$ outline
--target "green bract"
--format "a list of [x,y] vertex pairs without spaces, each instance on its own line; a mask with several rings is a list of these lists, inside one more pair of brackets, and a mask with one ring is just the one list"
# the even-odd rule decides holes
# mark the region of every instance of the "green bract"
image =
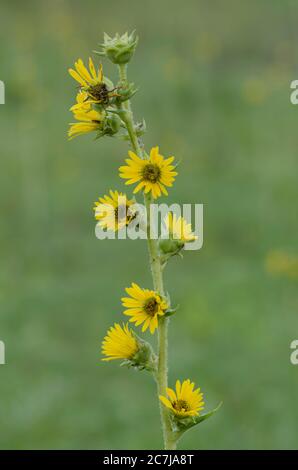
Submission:
[[137,339],[139,348],[135,355],[130,359],[125,360],[121,364],[121,366],[133,367],[139,370],[146,370],[155,374],[156,370],[157,359],[155,354],[152,349],[151,345],[147,342],[140,338],[134,333],[136,339]]

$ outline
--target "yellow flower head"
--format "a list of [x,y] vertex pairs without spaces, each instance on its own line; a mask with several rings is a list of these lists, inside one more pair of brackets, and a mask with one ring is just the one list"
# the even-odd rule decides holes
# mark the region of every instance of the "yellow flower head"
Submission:
[[102,354],[108,357],[101,359],[104,361],[108,361],[118,359],[132,359],[139,350],[138,342],[135,337],[131,330],[128,328],[128,324],[125,324],[121,327],[119,324],[115,323],[114,326],[109,329],[102,343]]
[[134,190],[134,194],[143,189],[146,194],[151,191],[154,199],[161,196],[161,192],[168,196],[168,192],[164,186],[171,187],[175,179],[175,177],[178,173],[174,171],[175,167],[172,164],[174,157],[170,157],[166,159],[161,155],[159,153],[159,147],[153,147],[150,152],[150,157],[147,159],[142,159],[133,152],[129,151],[130,159],[126,159],[127,166],[121,166],[119,169],[120,173],[120,177],[128,180],[126,184],[130,184],[139,183]]
[[171,412],[179,418],[184,418],[189,417],[198,416],[200,411],[204,408],[203,395],[200,391],[200,388],[194,390],[195,384],[190,382],[189,378],[188,380],[183,381],[182,386],[179,380],[176,381],[176,394],[173,389],[169,388],[165,389],[169,398],[167,398],[161,395],[159,397],[161,401],[165,406],[171,410]]
[[95,217],[99,222],[99,224],[102,228],[115,231],[115,232],[126,226],[136,217],[136,213],[133,209],[133,205],[135,204],[135,200],[128,200],[125,194],[110,190],[110,196],[106,195],[100,198],[95,203]]
[[163,316],[168,308],[166,301],[161,298],[161,296],[154,291],[140,288],[137,284],[133,283],[131,287],[126,289],[127,294],[131,297],[125,297],[121,299],[123,306],[128,308],[123,313],[131,317],[129,321],[132,322],[137,326],[143,323],[142,329],[143,333],[149,327],[151,335],[158,326],[158,317]]
[[165,223],[170,237],[176,240],[178,240],[184,243],[191,242],[199,238],[193,233],[191,228],[191,224],[187,222],[184,218],[180,216],[177,218],[175,214],[169,212],[165,219]]
[[70,128],[68,134],[69,139],[91,132],[101,130],[102,125],[104,118],[104,114],[92,109],[85,109],[81,107],[81,108],[73,112],[74,116],[79,122],[75,123],[70,123]]
[[110,91],[105,81],[103,74],[102,66],[101,63],[97,71],[90,56],[89,61],[89,70],[84,64],[81,58],[75,63],[75,69],[70,68],[69,73],[80,85],[82,90],[86,92],[90,103],[95,103],[100,104],[105,106],[109,104],[109,101],[112,96],[117,96],[117,94]]

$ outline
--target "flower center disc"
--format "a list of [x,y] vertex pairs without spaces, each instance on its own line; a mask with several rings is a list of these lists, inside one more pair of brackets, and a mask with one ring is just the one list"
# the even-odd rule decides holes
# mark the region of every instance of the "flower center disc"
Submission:
[[159,180],[161,172],[160,167],[159,169],[158,165],[149,163],[144,167],[142,176],[144,180],[149,181],[155,183]]
[[149,316],[153,316],[157,313],[158,309],[158,304],[155,298],[149,298],[146,302],[144,306],[144,309]]
[[98,84],[90,86],[88,89],[88,94],[97,101],[107,104],[109,100],[109,92],[105,83],[98,83]]
[[181,412],[189,411],[190,408],[188,403],[184,400],[178,400],[173,403],[173,408],[179,412],[183,411]]

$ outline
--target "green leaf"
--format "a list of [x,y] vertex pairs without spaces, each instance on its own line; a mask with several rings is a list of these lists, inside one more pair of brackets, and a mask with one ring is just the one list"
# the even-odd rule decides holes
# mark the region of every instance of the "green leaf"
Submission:
[[180,306],[179,303],[177,306],[173,308],[168,308],[170,309],[166,310],[165,315],[165,317],[168,317],[176,313],[177,309],[178,310]]
[[222,405],[223,402],[220,402],[218,406],[209,412],[199,416],[193,420],[195,422],[191,425],[194,426],[204,421],[209,418],[213,415],[219,410]]
[[218,406],[209,412],[201,415],[200,416],[189,419],[179,420],[175,420],[174,426],[177,428],[174,430],[176,437],[176,439],[178,439],[187,431],[191,428],[210,418],[212,416],[218,411],[221,406],[223,402],[220,402]]

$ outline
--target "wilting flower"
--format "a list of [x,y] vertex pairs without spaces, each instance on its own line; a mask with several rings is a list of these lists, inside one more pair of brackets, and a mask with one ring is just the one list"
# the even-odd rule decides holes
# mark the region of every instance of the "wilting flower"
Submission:
[[158,317],[163,316],[168,308],[167,302],[158,294],[154,290],[143,289],[133,282],[132,286],[126,289],[127,294],[131,297],[125,297],[121,299],[123,306],[128,308],[123,313],[131,317],[129,321],[134,322],[136,326],[143,324],[142,329],[143,333],[149,327],[151,335],[158,326]]
[[171,187],[175,179],[175,177],[178,173],[174,171],[175,167],[172,164],[174,157],[170,157],[166,159],[161,155],[159,153],[159,147],[153,147],[150,152],[150,157],[147,159],[142,159],[133,152],[129,151],[130,159],[126,159],[127,166],[121,166],[119,169],[120,173],[120,177],[128,180],[126,184],[130,184],[139,183],[134,190],[134,194],[143,189],[146,194],[151,191],[153,198],[157,198],[163,193],[168,196],[168,193],[165,186]]
[[104,229],[116,231],[126,226],[136,217],[136,212],[132,209],[136,201],[127,199],[126,195],[117,191],[110,190],[109,195],[105,195],[95,202],[95,218],[99,221],[99,225]]
[[167,398],[161,395],[159,397],[161,401],[166,407],[170,409],[173,414],[179,418],[184,418],[189,417],[198,416],[200,411],[204,408],[203,395],[200,391],[200,388],[194,390],[195,383],[191,383],[189,379],[187,379],[181,384],[179,380],[176,381],[176,394],[173,389],[169,388],[165,389],[169,398]]
[[74,117],[80,122],[74,123],[70,123],[70,128],[68,132],[69,139],[91,132],[96,131],[100,131],[102,127],[104,120],[104,114],[92,109],[88,110],[81,109],[74,112]]
[[93,62],[90,56],[89,61],[89,71],[85,66],[81,58],[75,63],[75,70],[70,68],[69,71],[70,75],[80,84],[82,90],[86,92],[88,97],[88,102],[93,103],[100,104],[104,106],[108,105],[111,97],[117,96],[117,93],[114,93],[114,90],[109,90],[109,87],[107,83],[107,79],[104,79],[103,72],[101,63],[97,71],[96,70]]
[[192,242],[198,238],[192,231],[191,224],[187,222],[184,218],[180,216],[177,218],[175,214],[169,212],[165,218],[165,222],[170,238],[181,241],[183,243]]
[[108,361],[118,359],[131,360],[136,355],[139,350],[138,342],[133,333],[128,327],[128,324],[121,326],[115,322],[114,326],[109,329],[102,343],[102,353],[108,357],[101,359],[104,361]]

